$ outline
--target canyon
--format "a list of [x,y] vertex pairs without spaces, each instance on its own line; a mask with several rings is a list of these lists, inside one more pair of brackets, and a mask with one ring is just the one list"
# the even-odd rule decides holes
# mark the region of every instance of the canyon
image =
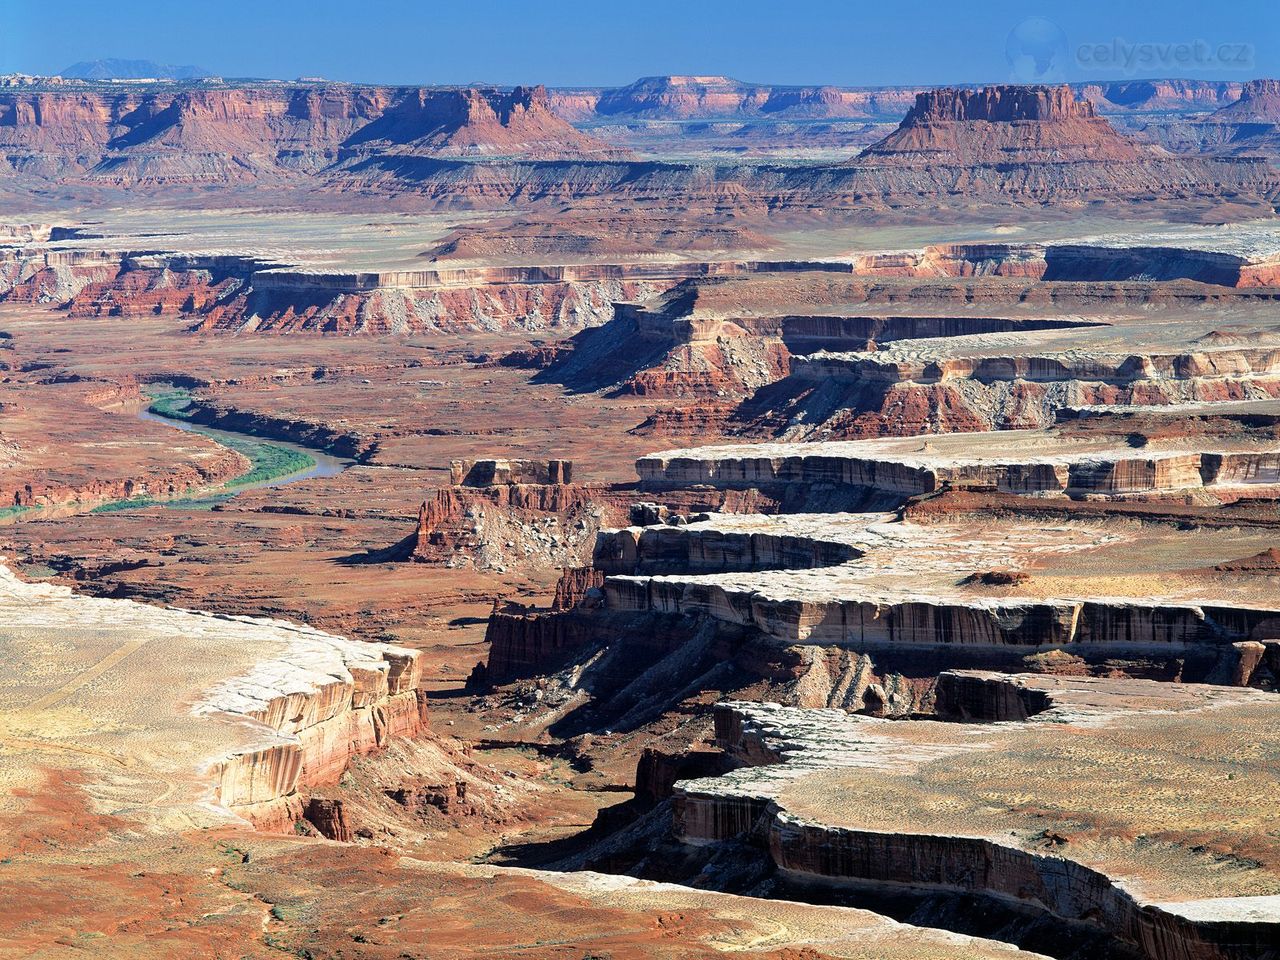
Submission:
[[1280,670],[1280,178],[1271,146],[1276,80],[1175,80],[864,88],[759,84],[700,75],[647,77],[622,87],[400,86],[313,81],[0,79],[0,810],[0,956],[690,957],[1268,960],[1276,955],[1280,882],[1269,816]]
[[[1246,864],[1228,885],[1215,875],[1208,888],[1195,888],[1196,864],[1173,866],[1161,851],[1143,864],[1144,852],[1112,848],[1103,837],[1124,820],[1093,795],[1072,811],[1064,807],[1026,820],[1020,829],[985,834],[977,810],[948,826],[947,795],[953,770],[992,765],[987,750],[1022,752],[996,729],[923,721],[909,738],[895,743],[894,724],[872,718],[780,707],[730,704],[717,707],[716,742],[741,766],[725,777],[683,781],[673,798],[676,833],[686,844],[714,843],[747,831],[758,836],[783,885],[895,882],[959,891],[974,890],[1026,901],[1055,915],[1106,928],[1149,956],[1230,956],[1267,949],[1276,931],[1274,884],[1266,874],[1266,855],[1253,870]],[[1252,724],[1269,708],[1269,695],[1224,695],[1211,688],[1179,687],[1173,698],[1139,680],[1111,689],[1101,680],[1054,681],[1005,675],[942,674],[949,683],[1000,686],[1020,681],[1047,694],[1048,704],[1018,732],[1026,738],[1047,737],[1033,749],[1047,766],[1059,762],[1052,741],[1055,715],[1087,726],[1078,736],[1112,742],[1144,736],[1144,708],[1173,714],[1163,722],[1176,725],[1198,709],[1214,709],[1220,723]],[[1209,833],[1213,827],[1184,807],[1168,812],[1146,797],[1139,817],[1163,822],[1160,843],[1172,841],[1180,816]],[[879,793],[894,795],[896,783],[922,779],[924,799],[895,814]],[[1161,902],[1170,892],[1179,897],[1220,896],[1219,902]],[[1199,803],[1216,807],[1218,794],[1211,786]],[[843,812],[884,809],[884,819]],[[1193,788],[1189,778],[1180,799],[1193,805]],[[1090,837],[1090,819],[1109,824]],[[985,860],[986,871],[963,866]]]

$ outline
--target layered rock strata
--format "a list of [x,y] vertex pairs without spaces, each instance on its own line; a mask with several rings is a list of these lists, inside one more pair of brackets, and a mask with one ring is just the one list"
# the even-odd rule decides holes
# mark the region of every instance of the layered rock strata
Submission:
[[1274,287],[1280,284],[1280,251],[1266,250],[1251,254],[1166,245],[1110,244],[1106,240],[1096,243],[1083,244],[1067,243],[1048,245],[1044,252],[1044,266],[1039,278],[1049,281],[1076,281],[1097,282],[1127,280],[1164,281],[1187,280],[1216,285],[1241,288]]
[[549,485],[566,485],[572,482],[572,461],[557,459],[538,461],[526,459],[482,459],[474,461],[450,461],[450,475],[452,484],[473,487],[528,484]]
[[627,152],[577,130],[551,112],[545,87],[516,86],[510,90],[473,88],[459,89],[415,89],[396,100],[377,119],[355,132],[344,141],[338,155],[339,163],[380,162],[387,156],[475,157],[482,156],[534,157],[543,160],[619,159],[627,156]]
[[[1047,650],[1068,651],[1093,663],[1131,656],[1135,663],[1177,659],[1181,668],[1204,678],[1239,656],[1232,643],[1268,638],[1280,623],[1280,614],[1260,583],[1252,588],[1242,579],[1232,600],[1214,599],[1221,589],[1188,569],[1186,579],[1166,570],[1167,587],[1161,597],[1125,598],[1092,593],[1079,578],[1095,564],[1103,571],[1133,543],[1177,543],[1176,529],[1157,535],[1149,529],[1071,525],[1054,528],[1006,520],[998,530],[983,529],[975,520],[918,525],[879,515],[718,516],[677,528],[632,528],[600,534],[596,563],[608,573],[603,588],[606,610],[623,618],[637,616],[702,618],[787,646],[798,644],[900,659],[911,653],[926,672],[940,655],[957,663],[1008,662]],[[1039,575],[1057,575],[1036,557],[1054,555],[1079,594],[1047,595],[1025,586]],[[1030,570],[1037,574],[982,579],[973,572]]]
[[1180,193],[1178,162],[1117,132],[1106,120],[1098,116],[1091,100],[1077,100],[1070,87],[1064,86],[1000,86],[971,90],[949,88],[922,92],[896,131],[867,149],[854,161],[865,174],[880,176],[890,193],[946,196],[965,184],[967,190],[1016,193],[1026,196],[1056,195],[1059,200],[1098,191],[1123,193],[1156,176],[1170,176],[1158,191]]
[[[916,437],[897,440],[836,441],[713,446],[661,452],[636,460],[642,485],[656,489],[702,485],[735,488],[773,488],[795,484],[861,488],[903,498],[933,493],[948,486],[973,486],[1030,496],[1119,497],[1255,484],[1280,484],[1280,449],[1223,444],[1220,450],[1197,450],[1192,443],[1133,448],[1116,447],[1116,443],[1058,443],[1051,431],[1005,431],[966,455],[957,439]],[[1039,455],[1034,450],[1054,447],[1058,452]]]
[[495,567],[519,557],[525,564],[578,565],[605,517],[620,517],[626,509],[625,495],[604,485],[572,483],[573,462],[560,460],[499,459],[450,462],[451,486],[437,490],[420,508],[416,532],[387,550],[370,552],[366,561],[403,560],[457,566],[464,563]]
[[[568,120],[598,123],[610,120],[721,120],[898,119],[913,106],[922,89],[910,85],[870,88],[834,86],[792,86],[750,83],[715,75],[646,76],[621,87],[558,89],[549,92],[551,109]],[[1226,106],[1237,100],[1248,85],[1235,81],[1169,79],[1074,83],[1071,88],[1103,114],[1194,112]]]
[[416,651],[375,645],[355,644],[315,632],[278,660],[259,663],[248,676],[223,683],[196,707],[197,713],[230,719],[240,717],[260,723],[272,732],[257,745],[235,753],[214,765],[212,771],[218,780],[217,802],[261,828],[279,829],[299,818],[299,790],[331,785],[339,781],[353,758],[382,748],[393,738],[420,735],[426,728],[426,708],[418,693],[419,670]]
[[496,155],[559,158],[619,157],[623,152],[578,131],[549,111],[544,88],[411,88],[361,87],[343,84],[209,86],[111,84],[76,90],[0,90],[0,155],[18,174],[49,179],[75,179],[120,186],[293,182],[340,163],[399,155],[452,157]]
[[831,86],[778,86],[743,83],[725,76],[648,76],[617,88],[551,91],[551,109],[571,120],[655,119],[660,120],[751,118],[779,119],[844,118],[862,119],[900,116],[913,100],[915,88],[860,89]]
[[[555,354],[538,379],[565,384],[575,389],[609,389],[611,394],[710,399],[746,396],[788,375],[792,369],[791,357],[826,350],[873,350],[880,344],[906,339],[961,336],[1000,332],[1048,330],[1088,325],[1087,321],[1065,320],[1043,317],[1020,319],[980,316],[851,314],[840,312],[805,314],[776,314],[746,307],[727,311],[717,302],[736,289],[732,280],[684,280],[646,303],[616,303],[611,321],[573,339],[573,350]],[[839,280],[839,264],[832,262],[823,295],[856,299],[866,291],[853,292]],[[856,256],[850,269],[856,274],[869,270]]]
[[1082,345],[1056,353],[1041,353],[1030,344],[1025,352],[972,356],[949,354],[947,350],[912,351],[889,349],[872,353],[818,353],[794,360],[789,376],[773,390],[751,398],[738,413],[752,430],[836,439],[936,432],[962,432],[1047,426],[1063,406],[1112,405],[1168,405],[1265,399],[1280,395],[1275,349],[1271,346],[1198,349],[1195,344],[1182,351],[1116,354]]
[[517,678],[537,675],[562,666],[569,656],[590,647],[597,638],[595,624],[571,610],[539,611],[509,607],[495,610],[490,616],[484,637],[490,649],[483,672],[483,685],[501,683]]
[[[1277,280],[1274,252],[1239,253],[1195,247],[1156,246],[1102,239],[1090,244],[941,244],[914,251],[866,252],[842,259],[806,261],[724,260],[576,264],[556,266],[466,267],[360,273],[318,272],[238,256],[126,251],[36,243],[0,249],[0,300],[52,304],[75,316],[172,315],[187,318],[194,329],[387,333],[434,330],[581,328],[614,319],[615,304],[649,300],[685,280],[796,272],[844,274],[872,278],[961,278],[987,276],[1063,282],[1152,282],[1185,279],[1242,288],[1266,288]],[[664,300],[617,314],[618,328],[673,348],[712,342],[749,347],[760,338],[806,343],[817,335],[826,349],[863,349],[873,342],[1061,326],[1057,320],[940,319],[933,325],[926,319],[848,318],[839,329],[834,318],[752,315],[700,317],[697,289],[680,286]],[[729,357],[721,366],[731,379],[759,361]],[[770,380],[786,372],[785,351],[774,365]],[[667,365],[672,371],[690,359],[672,354]],[[865,298],[870,291],[849,289],[847,296]]]
[[967,379],[983,382],[1019,380],[1029,383],[1052,383],[1082,381],[1113,385],[1126,385],[1141,381],[1274,377],[1280,369],[1280,349],[1267,347],[1251,348],[1244,347],[1163,354],[1157,353],[1120,355],[1110,354],[1047,356],[1025,355],[958,357],[933,359],[887,351],[864,354],[818,353],[796,364],[793,372],[798,380],[815,380],[841,377],[862,382],[928,384]]
[[1091,101],[1077,99],[1069,86],[1001,86],[972,90],[950,88],[921,92],[897,131],[863,152],[862,159],[899,164],[940,164],[972,165],[1002,163],[1134,162],[1143,151],[1099,117]]
[[1104,162],[1066,164],[894,165],[870,157],[835,166],[768,165],[704,166],[657,163],[536,163],[502,164],[430,160],[356,168],[332,180],[332,189],[355,193],[392,193],[435,208],[489,208],[521,201],[541,207],[565,203],[591,210],[602,204],[624,202],[655,212],[701,209],[712,215],[786,211],[836,212],[873,216],[903,209],[1009,208],[1078,207],[1103,198],[1129,209],[1176,210],[1179,216],[1203,214],[1229,203],[1234,216],[1265,216],[1270,210],[1270,199],[1280,187],[1280,176],[1261,158],[1212,159],[1172,156],[1146,157],[1117,169]]
[[287,830],[302,813],[304,791],[340,780],[352,758],[425,729],[425,710],[417,695],[419,669],[416,652],[382,645],[356,643],[303,626],[272,620],[220,616],[75,595],[64,587],[23,583],[6,570],[0,570],[1,643],[7,664],[6,708],[0,723],[5,749],[0,765],[8,776],[54,757],[71,759],[86,771],[89,793],[107,812],[125,812],[142,822],[214,825],[247,821],[266,830]]
[[[1178,690],[1133,682],[1075,681],[1053,694],[1054,706],[1028,724],[956,727],[943,724],[898,724],[836,712],[741,703],[722,703],[716,710],[716,743],[743,768],[721,777],[683,781],[675,785],[674,831],[687,844],[714,844],[739,836],[757,845],[794,896],[822,885],[848,885],[851,890],[886,890],[905,884],[943,894],[980,894],[1012,899],[1063,922],[1089,925],[1151,958],[1239,958],[1263,956],[1280,929],[1273,860],[1257,861],[1229,880],[1199,859],[1191,843],[1172,831],[1148,854],[1140,845],[1096,843],[1079,826],[1081,802],[1102,814],[1116,801],[1104,790],[1062,805],[1053,775],[1038,781],[1030,770],[1014,774],[1025,803],[1040,804],[1039,829],[1013,806],[1007,812],[998,787],[980,821],[943,830],[929,792],[922,808],[866,807],[879,801],[877,782],[919,781],[945,795],[947,772],[1000,761],[1023,749],[1044,751],[1046,767],[1069,740],[1074,751],[1123,743],[1141,756],[1140,738],[1122,731],[1129,724],[1171,723],[1186,731],[1214,725],[1216,715],[1235,725],[1264,724],[1275,706],[1268,695],[1203,687]],[[1183,781],[1178,795],[1199,806],[1218,803],[1209,780]],[[1123,804],[1128,812],[1119,815],[1138,828],[1161,817],[1164,805]],[[1224,829],[1242,838],[1257,835],[1248,818]],[[1187,872],[1179,877],[1161,873],[1167,858],[1178,858]],[[1150,788],[1135,782],[1123,800],[1150,796]],[[841,788],[852,795],[822,810]],[[992,685],[1017,684],[1022,680],[991,676]],[[1063,724],[1083,725],[1092,732],[1082,736]]]
[[414,271],[322,272],[239,256],[125,251],[22,244],[11,248],[0,247],[0,301],[50,304],[76,316],[174,315],[187,319],[195,330],[290,331],[381,334],[431,330],[583,328],[611,319],[615,303],[647,300],[686,278],[808,271],[851,273],[851,263],[838,261],[691,260],[500,267],[441,267]]
[[1239,156],[1261,156],[1275,159],[1280,156],[1280,81],[1273,79],[1259,79],[1246,82],[1239,91],[1239,98],[1206,116],[1173,123],[1152,123],[1143,128],[1143,133],[1173,150],[1192,151]]
[[1235,102],[1223,107],[1210,116],[1210,120],[1272,124],[1280,123],[1280,80],[1269,78],[1249,80],[1241,88],[1239,98]]
[[[50,84],[0,89],[0,159],[19,175],[23,186],[45,191],[51,183],[106,191],[139,186],[180,191],[202,185],[393,195],[447,208],[624,200],[656,209],[886,209],[944,204],[1078,204],[1099,196],[1134,204],[1256,207],[1260,212],[1278,182],[1265,165],[1146,154],[1112,129],[1064,87],[1000,87],[977,91],[942,90],[922,92],[900,128],[853,163],[838,167],[763,164],[722,166],[628,160],[626,151],[574,128],[554,112],[543,88],[388,88],[339,84],[143,85],[67,86]],[[764,97],[777,111],[819,115],[904,106],[902,93],[849,94],[823,88]],[[610,99],[572,94],[576,113]],[[672,96],[658,94],[657,102],[686,102],[688,85]],[[693,99],[721,103],[724,94],[707,94]],[[1000,144],[996,158],[985,144]]]

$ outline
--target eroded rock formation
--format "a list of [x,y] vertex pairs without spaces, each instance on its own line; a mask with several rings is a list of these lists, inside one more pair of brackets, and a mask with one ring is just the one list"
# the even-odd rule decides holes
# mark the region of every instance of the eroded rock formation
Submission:
[[1139,159],[1143,152],[1098,115],[1091,101],[1077,99],[1070,86],[987,87],[977,91],[948,88],[920,93],[896,132],[863,152],[861,160],[895,164],[940,164],[972,166],[996,163],[1051,163],[1098,162],[1131,163]]
[[[995,205],[1085,202],[1090,195],[1140,205],[1262,207],[1277,186],[1275,174],[1261,164],[1146,155],[1073,100],[1068,88],[992,88],[986,92],[928,91],[903,127],[854,163],[842,166],[741,164],[718,166],[628,160],[626,152],[576,129],[553,112],[541,87],[518,87],[511,90],[360,87],[348,85],[268,85],[69,89],[55,83],[39,89],[0,90],[0,157],[32,187],[72,183],[92,190],[147,186],[166,190],[211,184],[291,190],[316,186],[333,195],[392,195],[446,208],[623,200],[657,210],[887,209],[955,204],[957,175],[963,175],[965,201]],[[724,86],[715,78],[677,78],[663,91],[623,99],[652,101],[664,110],[729,109],[818,116],[889,109],[903,94],[847,93],[828,88],[728,95],[697,87]],[[572,94],[564,104],[570,113],[609,108],[609,97]],[[975,125],[986,125],[1016,162],[996,163]],[[895,160],[929,155],[946,161],[932,167]],[[1044,162],[1050,150],[1071,154],[1069,162]]]
[[504,156],[552,160],[615,159],[625,156],[626,152],[578,131],[550,111],[545,87],[515,86],[511,91],[492,89],[415,89],[392,103],[381,116],[345,140],[340,159],[347,164],[353,160],[383,162],[386,155],[449,157]]
[[540,156],[547,158],[617,157],[622,152],[577,131],[549,112],[543,87],[517,87],[512,90],[364,87],[340,84],[292,86],[259,85],[187,89],[108,87],[106,92],[0,91],[0,145],[9,166],[26,176],[79,179],[117,186],[296,181],[342,161],[364,161],[389,155],[454,157],[479,155]]
[[[0,567],[0,603],[6,628],[0,635],[7,661],[36,676],[66,681],[60,688],[22,686],[4,734],[24,742],[23,752],[51,749],[61,736],[84,742],[84,755],[109,761],[93,789],[113,808],[137,810],[159,823],[166,815],[211,825],[247,821],[264,830],[287,830],[303,815],[305,790],[338,782],[354,757],[382,748],[396,738],[419,736],[426,730],[425,702],[420,699],[418,654],[412,650],[349,641],[311,628],[274,620],[219,616],[74,595],[68,588],[24,583]],[[126,785],[115,782],[111,773],[120,762],[137,770]],[[339,813],[312,811],[338,832]],[[110,714],[119,720],[104,730],[100,717]],[[52,723],[58,732],[53,738],[40,725]]]
[[384,747],[392,738],[422,734],[426,724],[425,701],[419,699],[417,654],[413,651],[357,645],[318,635],[291,651],[288,659],[259,663],[248,677],[225,682],[196,708],[201,714],[248,718],[270,730],[263,744],[238,752],[215,764],[219,803],[263,828],[279,829],[301,816],[299,791],[337,783],[353,757]]
[[[1215,893],[1210,899],[1182,903],[1156,875],[1124,876],[1136,865],[1122,856],[1113,862],[1083,835],[1056,833],[1062,821],[1052,821],[1037,835],[1002,830],[1003,837],[987,836],[958,824],[948,831],[927,816],[917,823],[911,813],[878,815],[858,806],[821,813],[822,800],[833,800],[843,784],[911,776],[924,768],[959,768],[989,751],[1015,750],[979,726],[957,734],[929,724],[929,736],[896,743],[893,724],[826,711],[803,711],[770,705],[726,704],[716,710],[716,743],[740,769],[727,775],[677,783],[672,817],[675,835],[692,846],[745,838],[777,869],[778,884],[798,897],[820,885],[845,884],[865,892],[903,883],[930,888],[943,897],[959,892],[1015,899],[1052,915],[1063,938],[1080,936],[1071,926],[1079,922],[1152,958],[1238,958],[1259,955],[1278,929],[1273,897]],[[1180,726],[1194,726],[1197,714],[1213,706],[1246,714],[1265,705],[1244,691],[1226,694],[1204,687],[1165,694],[1160,686],[1078,681],[1062,692],[1058,709],[1101,727],[1124,725],[1146,710],[1175,715]],[[1059,726],[1033,719],[1021,737],[1051,742]],[[1057,787],[1020,780],[1022,791]],[[1019,678],[991,678],[991,684],[1018,684]],[[1022,823],[1012,812],[1008,824]]]

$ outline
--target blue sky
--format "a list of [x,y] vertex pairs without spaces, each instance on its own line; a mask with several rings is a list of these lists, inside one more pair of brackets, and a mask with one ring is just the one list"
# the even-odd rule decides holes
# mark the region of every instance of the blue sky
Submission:
[[1237,79],[1280,75],[1280,3],[1251,0],[1217,3],[1166,0],[1157,5],[1095,0],[1076,2],[862,2],[858,0],[636,0],[629,2],[566,0],[309,0],[169,0],[0,0],[0,72],[52,73],[73,62],[114,56],[202,66],[225,76],[308,77],[398,83],[540,82],[559,86],[618,85],[644,75],[675,73],[724,74],[756,82],[858,85],[1182,76]]

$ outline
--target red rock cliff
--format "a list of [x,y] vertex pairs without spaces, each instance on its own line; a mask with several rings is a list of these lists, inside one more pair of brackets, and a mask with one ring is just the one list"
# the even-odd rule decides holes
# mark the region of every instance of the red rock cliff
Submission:
[[962,166],[1021,163],[1056,163],[1086,161],[1133,161],[1142,158],[1142,150],[1098,116],[1091,102],[1076,99],[1070,86],[1021,86],[1005,85],[973,90],[948,88],[921,93],[896,131],[867,149],[859,160],[908,165],[943,164]]
[[1239,100],[1211,115],[1210,119],[1214,121],[1231,122],[1247,122],[1280,123],[1280,79],[1259,79],[1250,81],[1244,85]]
[[546,88],[518,86],[509,91],[477,88],[453,89],[416,88],[391,106],[381,117],[347,141],[350,149],[366,145],[391,152],[448,157],[473,156],[517,156],[542,160],[555,159],[616,158],[626,153],[573,128],[568,122],[550,112]]
[[1023,120],[1057,120],[1097,117],[1093,105],[1087,101],[1076,100],[1070,86],[1016,86],[990,86],[976,91],[951,88],[927,91],[917,94],[915,105],[903,120],[904,125],[952,120],[962,121],[1013,122]]

